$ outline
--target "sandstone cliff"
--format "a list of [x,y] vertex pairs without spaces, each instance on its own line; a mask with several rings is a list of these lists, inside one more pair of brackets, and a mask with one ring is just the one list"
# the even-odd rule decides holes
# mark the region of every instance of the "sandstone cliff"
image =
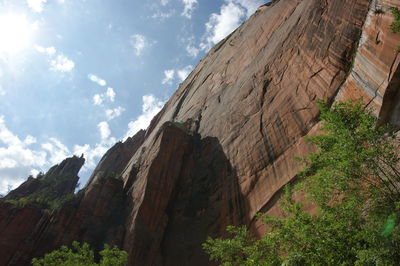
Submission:
[[[318,110],[315,103],[315,98],[323,98],[331,102],[342,99],[363,97],[367,106],[373,107],[382,124],[389,121],[399,126],[400,92],[400,56],[393,51],[400,42],[400,37],[387,30],[393,18],[388,10],[390,6],[400,7],[399,0],[277,0],[258,9],[254,15],[234,32],[215,46],[186,79],[145,131],[141,131],[123,143],[118,143],[106,153],[92,175],[86,188],[59,209],[49,213],[31,206],[16,210],[3,203],[0,207],[0,265],[22,265],[28,263],[31,257],[40,255],[62,244],[76,240],[88,242],[99,249],[103,243],[115,244],[129,252],[129,265],[208,265],[208,259],[200,247],[208,235],[223,235],[226,224],[250,224],[256,233],[265,230],[253,220],[257,212],[276,212],[275,203],[282,187],[293,179],[300,167],[293,157],[304,155],[312,149],[304,140],[304,136],[314,134],[318,129]],[[10,245],[15,239],[19,239],[18,244]]]

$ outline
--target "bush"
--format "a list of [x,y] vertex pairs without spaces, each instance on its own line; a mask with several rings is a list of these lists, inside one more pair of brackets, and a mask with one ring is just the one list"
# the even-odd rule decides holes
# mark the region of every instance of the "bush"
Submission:
[[33,266],[94,266],[98,265],[103,266],[119,266],[126,265],[127,259],[127,253],[124,251],[122,251],[115,247],[111,248],[107,245],[105,245],[103,250],[100,253],[101,259],[99,264],[95,263],[94,258],[94,252],[87,243],[80,245],[78,242],[74,241],[71,249],[65,246],[63,246],[59,249],[47,254],[42,258],[39,259],[35,258],[31,261]]
[[52,178],[44,179],[44,175],[41,173],[39,173],[36,178],[39,179],[40,185],[37,189],[27,196],[14,199],[7,199],[3,201],[13,204],[16,208],[21,208],[29,204],[35,205],[41,208],[46,211],[51,211],[59,208],[66,203],[71,201],[77,196],[69,191],[65,191],[65,185],[69,183],[72,176],[68,175],[62,175]]
[[[399,188],[400,180],[399,165],[400,159],[396,152],[397,142],[389,127],[376,128],[376,118],[359,103],[345,102],[334,105],[331,109],[320,103],[322,130],[326,133],[307,139],[317,146],[317,152],[301,159],[308,165],[299,174],[300,183],[293,188],[287,186],[281,205],[284,214],[283,218],[260,215],[261,219],[268,225],[269,231],[260,239],[255,239],[248,234],[246,227],[229,227],[228,231],[233,236],[227,239],[209,238],[203,246],[212,260],[220,261],[224,265],[396,265],[400,259],[400,228],[399,224],[400,212],[400,195]],[[317,215],[312,215],[305,212],[302,204],[293,200],[292,193],[293,189],[306,195],[308,200],[317,207]]]
[[[390,28],[391,32],[396,33],[400,33],[400,11],[399,9],[395,7],[391,7],[390,9],[394,17],[394,21],[390,26]],[[400,52],[400,46],[397,47],[397,52]]]
[[394,17],[394,21],[390,26],[390,30],[394,33],[400,33],[400,11],[399,9],[395,7],[391,7],[390,9]]

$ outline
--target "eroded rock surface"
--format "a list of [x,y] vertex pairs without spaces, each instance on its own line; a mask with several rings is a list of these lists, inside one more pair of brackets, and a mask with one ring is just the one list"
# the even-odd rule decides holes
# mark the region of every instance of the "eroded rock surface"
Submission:
[[[388,27],[393,19],[388,10],[390,6],[400,7],[398,0],[277,0],[258,9],[254,15],[234,32],[214,47],[182,84],[146,130],[122,143],[117,144],[107,152],[95,170],[86,188],[72,201],[50,214],[45,214],[40,210],[23,208],[13,217],[8,211],[10,206],[0,205],[0,239],[0,250],[7,250],[6,260],[0,255],[0,264],[27,263],[29,258],[75,240],[85,241],[99,249],[104,242],[115,244],[129,252],[129,265],[205,265],[209,263],[200,245],[207,237],[223,235],[227,224],[250,224],[256,234],[264,231],[254,220],[256,212],[277,212],[276,205],[282,187],[293,179],[301,166],[292,158],[304,155],[313,149],[304,140],[305,136],[315,134],[319,127],[315,99],[322,98],[330,102],[363,96],[366,104],[374,108],[382,123],[389,121],[398,125],[399,101],[399,55],[393,51],[400,42],[400,36],[389,32]],[[6,241],[27,236],[23,242],[19,242],[19,248],[6,246]],[[14,228],[5,235],[1,229],[12,223]],[[34,180],[29,181],[23,191],[35,188]],[[27,213],[33,217],[31,222],[23,224]]]

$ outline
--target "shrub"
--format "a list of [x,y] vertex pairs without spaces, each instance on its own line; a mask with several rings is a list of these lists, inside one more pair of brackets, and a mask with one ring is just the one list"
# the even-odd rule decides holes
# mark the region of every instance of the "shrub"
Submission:
[[31,261],[33,266],[93,266],[97,265],[104,266],[121,266],[126,265],[127,259],[127,253],[124,251],[122,251],[115,247],[111,248],[107,245],[105,245],[103,250],[99,253],[101,257],[100,264],[97,264],[94,259],[94,252],[87,243],[81,245],[77,242],[75,240],[72,244],[72,248],[70,248],[63,246],[59,249],[47,254],[42,258],[35,258]]
[[[397,142],[389,127],[376,128],[376,118],[359,103],[349,102],[341,102],[330,108],[323,104],[320,105],[323,134],[307,139],[317,146],[317,151],[301,159],[308,165],[299,174],[300,183],[293,188],[287,186],[281,205],[284,214],[283,218],[261,215],[260,218],[268,225],[269,231],[260,239],[255,239],[249,235],[246,227],[229,227],[228,231],[233,236],[227,239],[209,238],[203,246],[212,259],[226,265],[396,265],[400,259],[400,228],[399,224],[400,212],[400,194],[399,190],[400,178],[399,165],[400,159],[396,152]],[[312,215],[305,212],[302,204],[293,200],[292,193],[293,189],[306,195],[308,200],[317,207],[317,215]]]
[[[390,26],[390,28],[391,32],[396,33],[400,33],[400,11],[399,9],[395,7],[391,7],[390,9],[394,17],[394,21]],[[400,44],[397,48],[397,52],[400,52]]]
[[390,30],[394,33],[400,33],[400,11],[399,9],[395,7],[391,7],[390,9],[394,17],[394,21],[390,26]]

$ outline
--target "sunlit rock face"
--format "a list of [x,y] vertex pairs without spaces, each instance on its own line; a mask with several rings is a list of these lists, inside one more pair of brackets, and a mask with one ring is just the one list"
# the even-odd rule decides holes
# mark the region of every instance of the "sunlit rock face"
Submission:
[[[397,0],[335,0],[331,1],[311,0],[279,0],[259,8],[253,16],[234,32],[214,47],[181,85],[147,129],[122,143],[117,144],[107,152],[95,170],[86,188],[72,200],[57,210],[49,213],[31,205],[18,210],[3,202],[0,209],[0,251],[7,250],[0,257],[0,265],[27,265],[31,256],[38,256],[72,240],[86,241],[99,250],[104,243],[115,244],[129,252],[129,265],[209,265],[207,257],[201,249],[201,243],[209,236],[222,236],[227,224],[249,224],[256,234],[264,231],[254,220],[256,212],[277,212],[276,203],[282,187],[294,178],[300,166],[293,158],[304,155],[313,149],[304,140],[305,136],[315,134],[319,126],[315,99],[320,98],[333,102],[338,100],[363,97],[366,104],[374,109],[381,123],[389,121],[396,124],[399,118],[399,56],[394,51],[400,40],[399,36],[388,31],[392,18],[387,7],[400,5]],[[13,239],[18,239],[18,244],[10,245]]]
[[370,4],[370,8],[367,19],[364,24],[362,36],[360,40],[358,49],[354,59],[354,64],[349,76],[346,80],[336,99],[364,98],[366,105],[372,107],[380,119],[380,124],[389,122],[400,127],[400,95],[399,91],[400,83],[400,57],[395,48],[399,45],[399,34],[392,33],[388,28],[393,21],[393,16],[388,7],[399,7],[399,2],[395,0],[373,0]]

